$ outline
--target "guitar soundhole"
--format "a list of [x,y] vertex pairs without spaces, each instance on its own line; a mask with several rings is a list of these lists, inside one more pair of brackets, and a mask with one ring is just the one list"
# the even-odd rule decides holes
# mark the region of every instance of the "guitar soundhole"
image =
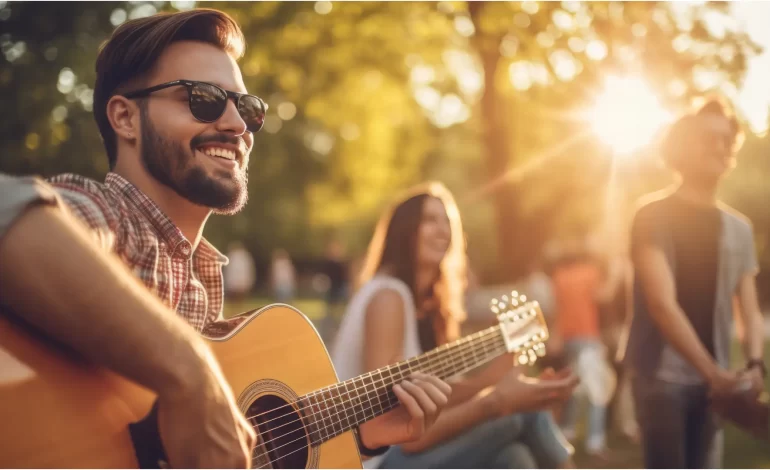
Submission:
[[283,399],[274,395],[262,395],[253,402],[249,407],[246,415],[258,430],[259,441],[253,455],[253,465],[256,469],[260,467],[283,468],[306,468],[310,449],[307,433],[300,415]]

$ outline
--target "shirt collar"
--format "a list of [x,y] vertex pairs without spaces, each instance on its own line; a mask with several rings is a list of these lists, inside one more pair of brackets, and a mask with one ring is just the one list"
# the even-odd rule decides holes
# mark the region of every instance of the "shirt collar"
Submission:
[[[134,206],[152,225],[169,246],[170,251],[175,251],[180,244],[185,243],[190,244],[179,228],[173,222],[146,194],[119,174],[110,171],[105,177],[105,186],[122,195],[124,199]],[[226,265],[229,259],[220,252],[203,237],[193,255],[215,261]]]

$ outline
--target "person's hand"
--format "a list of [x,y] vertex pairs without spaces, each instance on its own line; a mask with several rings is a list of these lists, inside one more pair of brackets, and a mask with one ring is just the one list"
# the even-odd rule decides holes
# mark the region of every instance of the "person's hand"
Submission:
[[538,378],[526,377],[519,368],[514,368],[497,384],[489,395],[492,400],[498,415],[503,416],[515,413],[545,409],[559,403],[566,401],[572,394],[580,379],[568,368],[556,372],[552,369],[546,369]]
[[370,449],[417,440],[423,436],[428,429],[435,421],[449,400],[451,393],[451,387],[445,382],[434,376],[417,372],[399,384],[394,385],[393,392],[399,398],[400,406],[374,419],[363,424],[359,427],[360,437],[363,445]]
[[203,366],[200,375],[182,388],[158,395],[158,423],[162,441],[170,466],[177,468],[249,468],[251,464],[251,452],[256,443],[256,432],[238,409],[229,386],[224,380],[216,364],[210,362],[208,367]]
[[751,384],[752,391],[758,394],[762,392],[765,387],[764,378],[761,371],[758,367],[754,367],[744,372],[743,376],[744,380],[748,380]]
[[730,421],[739,427],[757,437],[766,440],[770,437],[769,434],[768,422],[770,422],[770,404],[768,404],[767,395],[760,397],[756,396],[752,391],[744,391],[712,398],[711,403],[711,407],[714,412],[722,418]]
[[731,371],[720,368],[717,368],[716,370],[708,380],[710,391],[710,395],[713,397],[719,397],[731,395],[741,388],[746,386],[746,382],[738,372]]

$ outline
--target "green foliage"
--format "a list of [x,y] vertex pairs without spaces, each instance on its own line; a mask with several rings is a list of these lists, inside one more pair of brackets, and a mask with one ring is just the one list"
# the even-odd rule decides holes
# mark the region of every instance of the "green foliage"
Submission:
[[[498,249],[509,246],[530,257],[549,236],[597,223],[608,163],[607,154],[588,133],[583,110],[591,104],[607,74],[643,75],[667,105],[680,106],[694,93],[723,82],[739,85],[755,46],[740,32],[713,30],[713,16],[725,14],[724,5],[713,2],[693,7],[673,7],[663,2],[479,2],[341,2],[213,2],[204,6],[225,9],[241,24],[249,44],[241,65],[247,87],[271,104],[265,130],[256,137],[250,173],[250,203],[241,215],[212,218],[206,234],[218,246],[239,238],[263,260],[274,248],[285,247],[296,256],[318,256],[329,236],[336,233],[360,254],[382,208],[401,190],[426,178],[441,179],[455,192],[464,215],[472,259],[490,277],[500,276]],[[0,106],[10,118],[0,120],[0,172],[50,175],[70,170],[100,179],[107,169],[103,148],[90,111],[94,61],[99,43],[124,19],[188,6],[179,2],[99,2],[67,3],[13,2],[0,5]],[[652,166],[641,168],[648,176],[635,190],[641,192],[661,183],[663,175]],[[746,157],[746,178],[757,178],[762,162]],[[734,197],[744,206],[759,205],[756,195],[745,190]],[[761,153],[769,142],[748,140],[745,152]],[[501,188],[515,188],[507,197],[497,197]]]

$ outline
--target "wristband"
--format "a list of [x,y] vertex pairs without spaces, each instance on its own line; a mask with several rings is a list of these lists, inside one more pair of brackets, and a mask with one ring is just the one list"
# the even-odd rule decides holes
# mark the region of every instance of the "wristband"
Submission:
[[746,370],[750,370],[756,367],[759,367],[763,378],[767,377],[767,369],[763,360],[761,359],[751,359],[747,362],[746,366]]

